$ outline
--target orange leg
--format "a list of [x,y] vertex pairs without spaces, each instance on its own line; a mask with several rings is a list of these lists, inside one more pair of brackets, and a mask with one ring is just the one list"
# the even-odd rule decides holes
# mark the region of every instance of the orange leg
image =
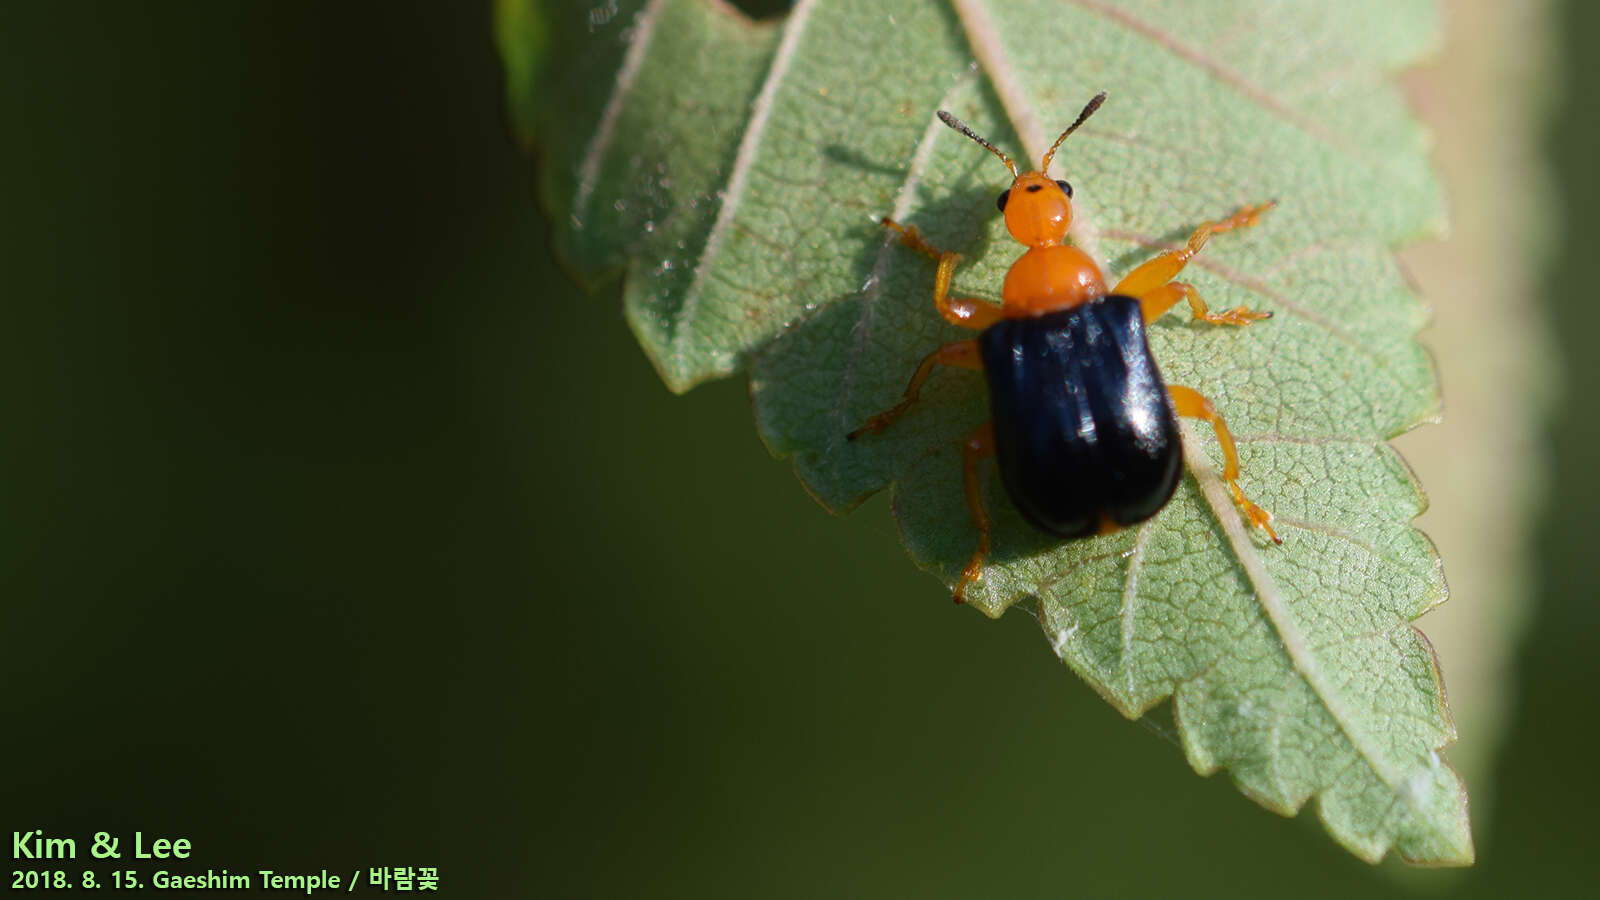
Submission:
[[1216,324],[1243,326],[1257,320],[1269,318],[1271,313],[1255,312],[1241,306],[1218,313],[1211,313],[1196,289],[1186,282],[1170,282],[1138,296],[1144,321],[1148,323],[1158,318],[1181,300],[1186,300],[1191,310],[1194,319]]
[[982,360],[976,341],[968,340],[943,345],[925,357],[912,376],[901,401],[893,407],[869,418],[866,424],[847,435],[847,440],[853,441],[867,433],[877,434],[906,412],[919,397],[922,385],[931,375],[936,365],[943,365],[982,371]]
[[954,601],[962,604],[967,588],[981,577],[984,560],[989,552],[992,520],[984,507],[977,467],[981,460],[995,453],[993,423],[986,421],[972,432],[965,443],[963,453],[963,470],[965,495],[972,522],[979,534],[978,546],[963,570],[954,592]]
[[1246,498],[1237,482],[1239,471],[1237,452],[1231,433],[1211,402],[1192,388],[1178,385],[1169,385],[1168,389],[1176,414],[1183,417],[1201,419],[1211,424],[1221,447],[1224,459],[1223,478],[1233,498],[1252,525],[1260,528],[1277,544],[1283,543],[1270,526],[1271,515]]
[[1255,225],[1263,214],[1274,206],[1275,201],[1264,204],[1244,207],[1225,219],[1203,223],[1195,229],[1183,247],[1165,252],[1135,268],[1113,288],[1112,293],[1140,298],[1146,322],[1151,321],[1182,299],[1187,299],[1195,318],[1218,324],[1242,325],[1271,316],[1240,307],[1213,315],[1191,286],[1181,283],[1169,284],[1206,244],[1211,235]]
[[1002,319],[1000,307],[978,299],[950,296],[950,291],[955,267],[961,255],[950,251],[942,251],[928,243],[915,226],[903,226],[885,217],[882,224],[900,234],[900,240],[903,245],[936,261],[938,265],[935,284],[934,303],[940,315],[948,322],[975,330],[982,330]]

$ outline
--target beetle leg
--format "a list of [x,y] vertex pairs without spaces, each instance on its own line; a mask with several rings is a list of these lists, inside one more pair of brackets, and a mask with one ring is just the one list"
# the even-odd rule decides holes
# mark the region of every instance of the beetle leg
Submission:
[[[1143,299],[1168,283],[1198,254],[1213,234],[1249,227],[1257,224],[1261,216],[1275,205],[1274,201],[1268,203],[1243,207],[1227,218],[1203,223],[1193,231],[1183,247],[1165,252],[1135,268],[1112,289],[1111,293]],[[1180,297],[1173,296],[1161,309],[1170,308]],[[1265,318],[1263,314],[1251,313],[1250,318]],[[1248,324],[1244,322],[1228,321],[1221,324]],[[1153,319],[1156,315],[1146,314],[1146,321]],[[1206,308],[1200,303],[1200,314]],[[1191,309],[1196,301],[1191,300]],[[1145,309],[1154,307],[1154,302]]]
[[993,422],[985,421],[969,435],[963,450],[963,476],[965,496],[972,522],[979,535],[977,548],[964,568],[955,588],[953,600],[962,604],[967,588],[981,577],[984,561],[989,551],[992,520],[984,507],[977,467],[981,460],[995,453]]
[[1003,318],[1000,308],[990,303],[974,298],[951,296],[950,292],[955,266],[961,257],[958,253],[940,250],[927,242],[915,226],[904,226],[886,217],[880,223],[900,234],[901,244],[936,261],[938,265],[935,283],[934,303],[941,317],[951,323],[975,330],[982,330]]
[[1275,543],[1283,543],[1270,525],[1272,515],[1247,499],[1238,483],[1239,469],[1237,453],[1233,438],[1223,419],[1209,400],[1194,389],[1179,385],[1169,385],[1168,389],[1176,414],[1183,417],[1201,419],[1211,424],[1222,450],[1224,461],[1223,478],[1234,500],[1244,513],[1251,525],[1261,528]]
[[944,256],[960,256],[949,251],[943,251],[927,242],[915,225],[903,225],[885,216],[880,221],[881,225],[894,231],[900,235],[900,242],[905,246],[937,262]]
[[1218,313],[1211,312],[1195,288],[1186,282],[1170,282],[1138,297],[1144,321],[1148,323],[1162,315],[1180,300],[1187,300],[1194,319],[1215,324],[1242,326],[1261,319],[1270,318],[1272,313],[1253,311],[1241,306]]
[[893,407],[869,418],[866,424],[848,434],[846,438],[852,442],[865,433],[879,433],[900,416],[918,399],[922,385],[931,375],[936,365],[945,365],[982,371],[982,360],[976,341],[968,340],[943,345],[925,357],[914,372],[900,402]]

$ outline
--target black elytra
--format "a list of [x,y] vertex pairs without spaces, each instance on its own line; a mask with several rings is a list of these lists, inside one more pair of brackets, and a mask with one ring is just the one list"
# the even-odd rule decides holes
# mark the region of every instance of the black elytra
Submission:
[[1140,303],[1133,297],[1112,295],[1069,309],[1029,318],[1005,319],[985,329],[979,340],[989,391],[998,467],[1009,496],[1027,519],[1039,529],[1069,538],[1100,534],[1105,518],[1123,527],[1154,516],[1172,497],[1181,475],[1181,437],[1169,394],[1149,348]]

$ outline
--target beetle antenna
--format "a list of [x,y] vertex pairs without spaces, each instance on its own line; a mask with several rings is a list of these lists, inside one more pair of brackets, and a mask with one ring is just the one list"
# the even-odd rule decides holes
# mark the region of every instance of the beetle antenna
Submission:
[[937,114],[939,118],[943,123],[974,141],[997,156],[1009,170],[1015,179],[1018,175],[1018,171],[1012,160],[1004,153],[984,138],[975,133],[963,122],[948,112],[940,109]]
[[1107,97],[1106,91],[1101,91],[1092,98],[1086,105],[1075,121],[1061,134],[1044,156],[1040,169],[1041,173],[1047,172],[1050,164],[1057,149],[1069,135],[1081,125],[1097,110]]

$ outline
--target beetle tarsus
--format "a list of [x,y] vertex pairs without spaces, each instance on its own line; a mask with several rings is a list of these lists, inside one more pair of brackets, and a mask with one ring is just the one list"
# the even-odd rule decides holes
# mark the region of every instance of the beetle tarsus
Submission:
[[1209,313],[1200,317],[1201,320],[1212,324],[1238,326],[1244,326],[1263,319],[1271,318],[1272,312],[1255,311],[1241,306],[1218,313]]
[[989,538],[987,532],[981,532],[978,547],[964,568],[954,591],[953,600],[956,604],[964,603],[966,591],[971,585],[981,579],[983,571],[983,563],[989,551]]

